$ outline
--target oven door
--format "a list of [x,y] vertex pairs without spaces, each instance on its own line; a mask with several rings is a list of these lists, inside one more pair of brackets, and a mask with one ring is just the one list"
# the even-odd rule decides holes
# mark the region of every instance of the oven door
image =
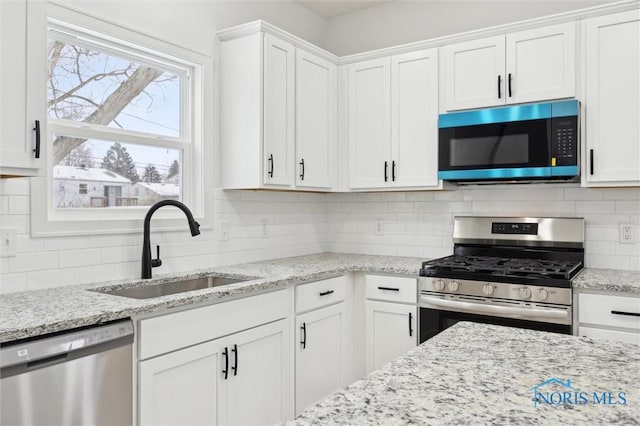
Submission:
[[488,301],[487,299],[468,297],[445,296],[431,293],[422,293],[420,300],[420,343],[424,342],[442,331],[460,321],[467,321],[553,332],[564,334],[572,334],[571,320],[572,316],[572,309],[568,306],[534,305],[523,302],[507,301]]

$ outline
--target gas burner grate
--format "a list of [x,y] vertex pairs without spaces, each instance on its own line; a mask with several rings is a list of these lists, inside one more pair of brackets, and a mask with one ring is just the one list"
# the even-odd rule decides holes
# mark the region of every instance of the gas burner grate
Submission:
[[454,255],[425,262],[423,267],[435,268],[442,272],[450,271],[461,272],[484,273],[494,275],[545,278],[570,279],[582,266],[581,262],[566,260],[552,260],[517,258],[511,258],[480,256],[467,256]]

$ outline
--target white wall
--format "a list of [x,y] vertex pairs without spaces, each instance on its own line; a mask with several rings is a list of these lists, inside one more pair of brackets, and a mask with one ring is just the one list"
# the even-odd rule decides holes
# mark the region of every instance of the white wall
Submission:
[[399,0],[394,2],[383,4],[345,15],[329,19],[325,44],[326,49],[340,56],[357,53],[469,31],[597,5],[612,1],[610,0],[566,0],[562,1],[500,0],[487,1],[479,0],[418,0],[408,1]]

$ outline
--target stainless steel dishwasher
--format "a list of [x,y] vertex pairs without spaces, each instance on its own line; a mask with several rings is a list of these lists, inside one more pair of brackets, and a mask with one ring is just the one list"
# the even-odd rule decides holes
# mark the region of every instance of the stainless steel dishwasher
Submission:
[[0,425],[132,425],[132,359],[133,325],[130,319],[41,337],[0,346]]

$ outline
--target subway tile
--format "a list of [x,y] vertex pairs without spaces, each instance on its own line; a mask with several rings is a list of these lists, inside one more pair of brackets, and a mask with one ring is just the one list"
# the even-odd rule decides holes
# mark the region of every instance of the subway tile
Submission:
[[44,246],[46,251],[74,250],[82,249],[89,247],[89,237],[81,236],[79,237],[62,237],[46,238]]
[[16,215],[28,215],[30,212],[30,201],[29,196],[9,196],[9,214]]
[[459,191],[446,191],[436,192],[434,195],[434,200],[437,201],[460,201],[464,198],[463,197],[462,191],[457,190]]
[[[28,285],[28,290],[38,290],[73,285],[78,283],[74,269],[56,269],[54,270],[50,270],[31,272],[27,273]],[[109,279],[105,276],[98,275],[93,277],[93,281],[100,281]],[[103,277],[102,279],[95,277]]]
[[564,188],[564,200],[603,200],[603,189],[579,188]]
[[615,213],[615,205],[613,201],[575,201],[575,206],[576,212],[588,212],[591,214],[602,214]]
[[30,178],[13,178],[9,179],[0,179],[0,195],[19,195],[28,196],[30,193]]
[[564,200],[564,190],[561,188],[552,188],[546,187],[544,188],[527,188],[526,191],[528,200],[541,200],[545,201],[554,200]]
[[406,197],[406,201],[420,202],[433,201],[434,199],[434,192],[432,191],[427,191],[423,192],[417,191],[415,192],[407,192]]
[[8,215],[9,213],[9,196],[1,195],[0,196],[0,215]]
[[640,200],[630,200],[628,201],[615,201],[615,212],[619,214],[622,213],[626,213],[636,215],[640,214]]
[[59,256],[58,252],[37,252],[31,253],[18,254],[14,257],[8,258],[8,272],[14,273],[17,272],[25,272],[41,270],[54,269],[59,268]]
[[65,268],[98,264],[102,264],[101,249],[95,248],[96,249],[72,250],[64,250],[59,252],[59,263],[61,268]]
[[10,274],[8,273],[0,275],[0,294],[4,294],[17,292],[24,291],[28,290],[27,279],[27,273],[16,273]]
[[640,200],[640,188],[636,187],[631,188],[607,188],[603,189],[603,195],[605,200]]

